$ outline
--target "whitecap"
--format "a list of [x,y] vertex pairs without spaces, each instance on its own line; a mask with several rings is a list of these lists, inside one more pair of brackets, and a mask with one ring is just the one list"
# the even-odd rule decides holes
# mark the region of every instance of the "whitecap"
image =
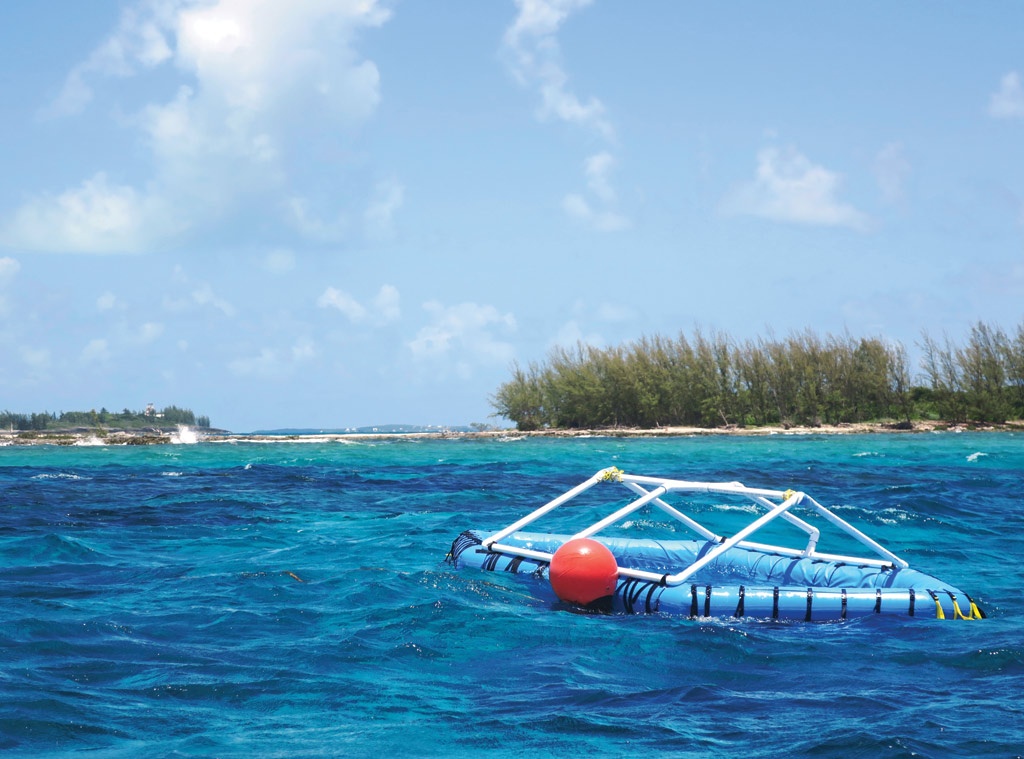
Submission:
[[752,504],[716,504],[713,508],[719,511],[736,511],[755,514],[759,513],[758,507]]
[[878,521],[883,524],[892,525],[913,520],[913,515],[904,510],[890,507],[880,510],[877,514]]
[[200,441],[197,433],[186,425],[178,425],[177,431],[171,435],[170,442],[173,444],[194,444]]
[[107,444],[95,434],[88,437],[77,439],[74,444],[76,446],[102,446]]
[[971,454],[966,457],[967,461],[971,462],[975,462],[981,457],[987,456],[988,454],[981,452],[976,452]]

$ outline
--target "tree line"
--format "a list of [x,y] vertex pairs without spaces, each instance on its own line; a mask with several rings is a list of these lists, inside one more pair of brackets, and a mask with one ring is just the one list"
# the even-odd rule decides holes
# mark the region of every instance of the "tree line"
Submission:
[[197,416],[193,411],[172,405],[159,410],[133,411],[126,408],[120,412],[109,412],[105,407],[99,410],[62,412],[58,413],[44,412],[27,414],[4,411],[0,412],[0,429],[28,431],[62,430],[76,428],[111,428],[134,429],[154,427],[184,425],[206,428],[210,427],[209,416]]
[[908,427],[913,420],[995,423],[1024,418],[1024,322],[1011,335],[998,328],[978,321],[962,345],[922,334],[920,371],[913,372],[906,348],[898,341],[827,334],[823,337],[809,329],[781,338],[771,336],[738,342],[723,332],[695,330],[691,335],[645,337],[622,346],[603,348],[582,344],[552,349],[544,362],[511,366],[512,377],[490,397],[496,415],[513,421],[519,429],[688,426],[812,426],[886,420]]

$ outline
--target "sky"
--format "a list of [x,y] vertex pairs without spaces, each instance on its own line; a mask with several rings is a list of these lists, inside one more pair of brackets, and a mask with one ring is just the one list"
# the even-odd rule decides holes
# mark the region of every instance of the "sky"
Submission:
[[802,331],[900,341],[914,358],[923,334],[960,341],[979,320],[1013,333],[1024,320],[1024,3],[626,2],[611,0],[37,0],[0,5],[0,406],[19,413],[180,406],[235,432],[291,427],[499,424],[489,400],[516,364],[542,363],[555,346],[617,346],[647,336],[723,332],[738,341]]

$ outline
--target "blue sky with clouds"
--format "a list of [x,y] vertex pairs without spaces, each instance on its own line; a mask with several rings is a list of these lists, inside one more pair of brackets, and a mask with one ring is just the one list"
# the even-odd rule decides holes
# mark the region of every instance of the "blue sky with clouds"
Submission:
[[913,349],[923,330],[958,340],[978,319],[1013,331],[1024,319],[1024,5],[1017,3],[627,3],[608,0],[456,0],[434,3],[406,0],[39,0],[0,8],[0,407],[22,412],[183,405],[234,431],[290,426],[339,427],[384,423],[457,424],[491,421],[489,399],[515,362],[540,361],[555,344],[614,345],[648,335],[719,329],[740,340],[798,330],[886,337]]

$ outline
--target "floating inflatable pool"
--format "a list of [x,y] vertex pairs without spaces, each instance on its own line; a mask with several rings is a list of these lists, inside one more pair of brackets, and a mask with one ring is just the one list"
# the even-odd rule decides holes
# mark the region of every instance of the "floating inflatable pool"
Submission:
[[[455,566],[530,576],[550,585],[556,596],[566,603],[609,612],[682,614],[691,617],[745,617],[813,621],[840,620],[875,614],[970,620],[985,618],[979,606],[962,590],[916,569],[803,492],[749,488],[739,483],[699,482],[633,475],[613,467],[605,469],[516,522],[494,533],[469,529],[455,539],[446,559]],[[570,532],[522,532],[523,528],[560,509],[596,485],[621,484],[630,495],[599,506],[606,515],[581,530]],[[760,515],[728,537],[720,536],[685,512],[687,507],[712,513],[726,511]],[[778,531],[779,526],[802,533],[807,541],[796,547],[749,541],[758,531]],[[822,528],[840,537],[841,542],[870,549],[871,557],[820,552]],[[678,532],[694,534],[694,538],[678,539]],[[651,532],[668,532],[668,536],[646,537]],[[594,514],[593,502],[582,511]]]

